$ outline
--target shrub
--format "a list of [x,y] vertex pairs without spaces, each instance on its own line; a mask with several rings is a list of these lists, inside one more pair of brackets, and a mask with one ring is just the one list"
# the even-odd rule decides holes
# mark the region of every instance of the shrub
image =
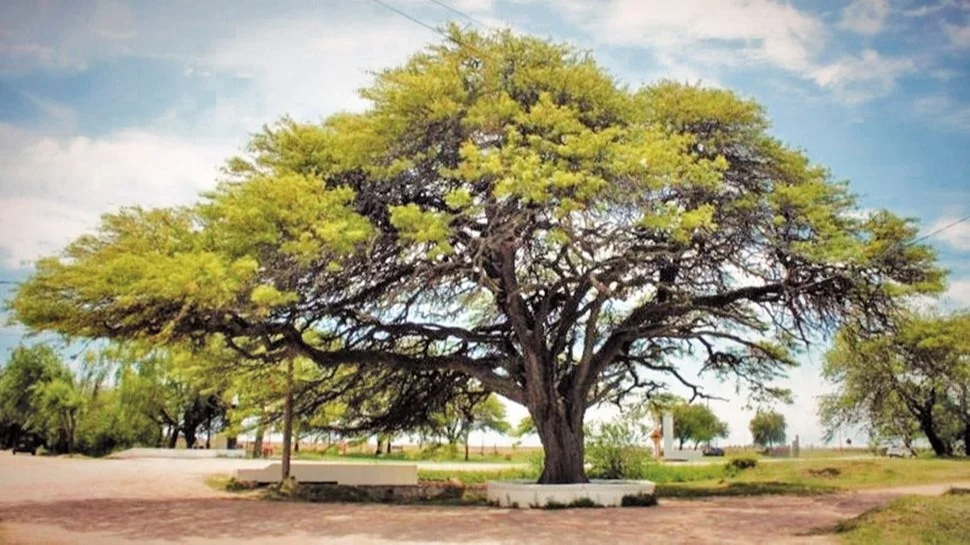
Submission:
[[567,504],[555,501],[548,501],[543,508],[552,510],[574,508],[599,508],[604,507],[589,498],[579,498]]
[[730,471],[741,471],[757,467],[757,459],[752,457],[739,457],[731,460],[726,464],[726,468]]
[[259,487],[258,483],[250,481],[242,481],[238,480],[234,477],[230,477],[225,483],[224,488],[228,491],[240,491],[251,490]]
[[586,460],[592,466],[589,471],[590,477],[605,479],[638,479],[643,478],[645,464],[651,460],[648,453],[637,446],[637,442],[641,435],[633,424],[623,421],[599,424],[590,434],[590,440],[586,447]]
[[656,506],[658,502],[656,496],[652,494],[637,494],[633,495],[626,495],[621,500],[621,507],[649,507]]

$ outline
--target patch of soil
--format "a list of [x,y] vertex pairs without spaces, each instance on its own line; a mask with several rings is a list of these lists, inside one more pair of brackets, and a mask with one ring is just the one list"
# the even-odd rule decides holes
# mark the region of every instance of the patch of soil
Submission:
[[842,472],[840,469],[833,467],[824,467],[822,468],[814,469],[809,469],[805,472],[812,477],[827,478],[832,478],[840,476]]

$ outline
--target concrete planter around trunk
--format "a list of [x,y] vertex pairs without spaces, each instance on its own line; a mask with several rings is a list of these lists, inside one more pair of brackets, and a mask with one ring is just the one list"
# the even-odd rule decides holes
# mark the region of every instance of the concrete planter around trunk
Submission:
[[530,481],[490,481],[487,485],[487,499],[503,507],[545,507],[550,504],[569,505],[578,500],[589,500],[600,506],[609,507],[620,507],[625,496],[654,495],[655,486],[654,482],[646,481],[594,480],[589,483],[553,485],[536,484]]

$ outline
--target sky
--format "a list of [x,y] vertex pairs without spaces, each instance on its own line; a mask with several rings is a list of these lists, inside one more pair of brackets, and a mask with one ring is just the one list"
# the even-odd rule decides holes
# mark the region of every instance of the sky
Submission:
[[[99,215],[127,205],[164,206],[189,203],[216,183],[220,164],[243,147],[248,135],[285,114],[302,121],[315,121],[339,111],[362,111],[368,104],[355,94],[374,71],[401,63],[419,48],[442,41],[442,36],[372,0],[315,0],[174,2],[6,0],[0,4],[0,298],[25,277],[38,257],[55,254],[70,240],[95,228]],[[381,0],[433,28],[451,22],[483,28],[505,28],[567,42],[589,52],[620,81],[634,88],[663,78],[728,88],[763,103],[773,123],[772,133],[849,182],[864,209],[884,208],[917,220],[927,235],[970,213],[970,0],[864,0],[815,2],[767,0],[441,0],[457,14],[431,0]],[[802,365],[782,384],[796,391],[794,404],[776,407],[788,418],[790,435],[800,434],[802,445],[821,442],[815,397],[832,389],[819,377],[819,362],[827,348],[824,341],[802,356]],[[970,307],[970,221],[930,237],[951,277],[944,304],[950,308]],[[751,442],[746,426],[753,413],[732,385],[703,379],[710,391],[730,399],[709,405],[731,426],[727,445]],[[0,363],[25,333],[0,316]],[[510,407],[513,418],[526,414],[521,407]],[[607,418],[613,413],[601,409],[592,418]]]

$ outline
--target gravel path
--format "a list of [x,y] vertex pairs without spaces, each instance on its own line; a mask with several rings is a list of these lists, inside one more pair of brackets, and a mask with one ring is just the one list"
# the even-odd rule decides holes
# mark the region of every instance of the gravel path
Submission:
[[[660,539],[668,543],[748,544],[753,543],[833,543],[832,536],[810,533],[890,500],[902,492],[895,489],[810,498],[784,497],[721,498],[705,500],[666,500],[653,509],[595,509],[558,511],[439,507],[280,503],[263,502],[211,490],[201,482],[206,475],[227,472],[237,467],[258,467],[266,461],[214,459],[204,460],[168,460],[162,459],[98,460],[13,456],[0,452],[0,544],[65,544],[82,543],[291,544],[300,543],[404,545],[422,543],[490,545],[520,543],[560,545],[655,543]],[[947,487],[937,486],[906,490],[926,494],[942,492]]]

